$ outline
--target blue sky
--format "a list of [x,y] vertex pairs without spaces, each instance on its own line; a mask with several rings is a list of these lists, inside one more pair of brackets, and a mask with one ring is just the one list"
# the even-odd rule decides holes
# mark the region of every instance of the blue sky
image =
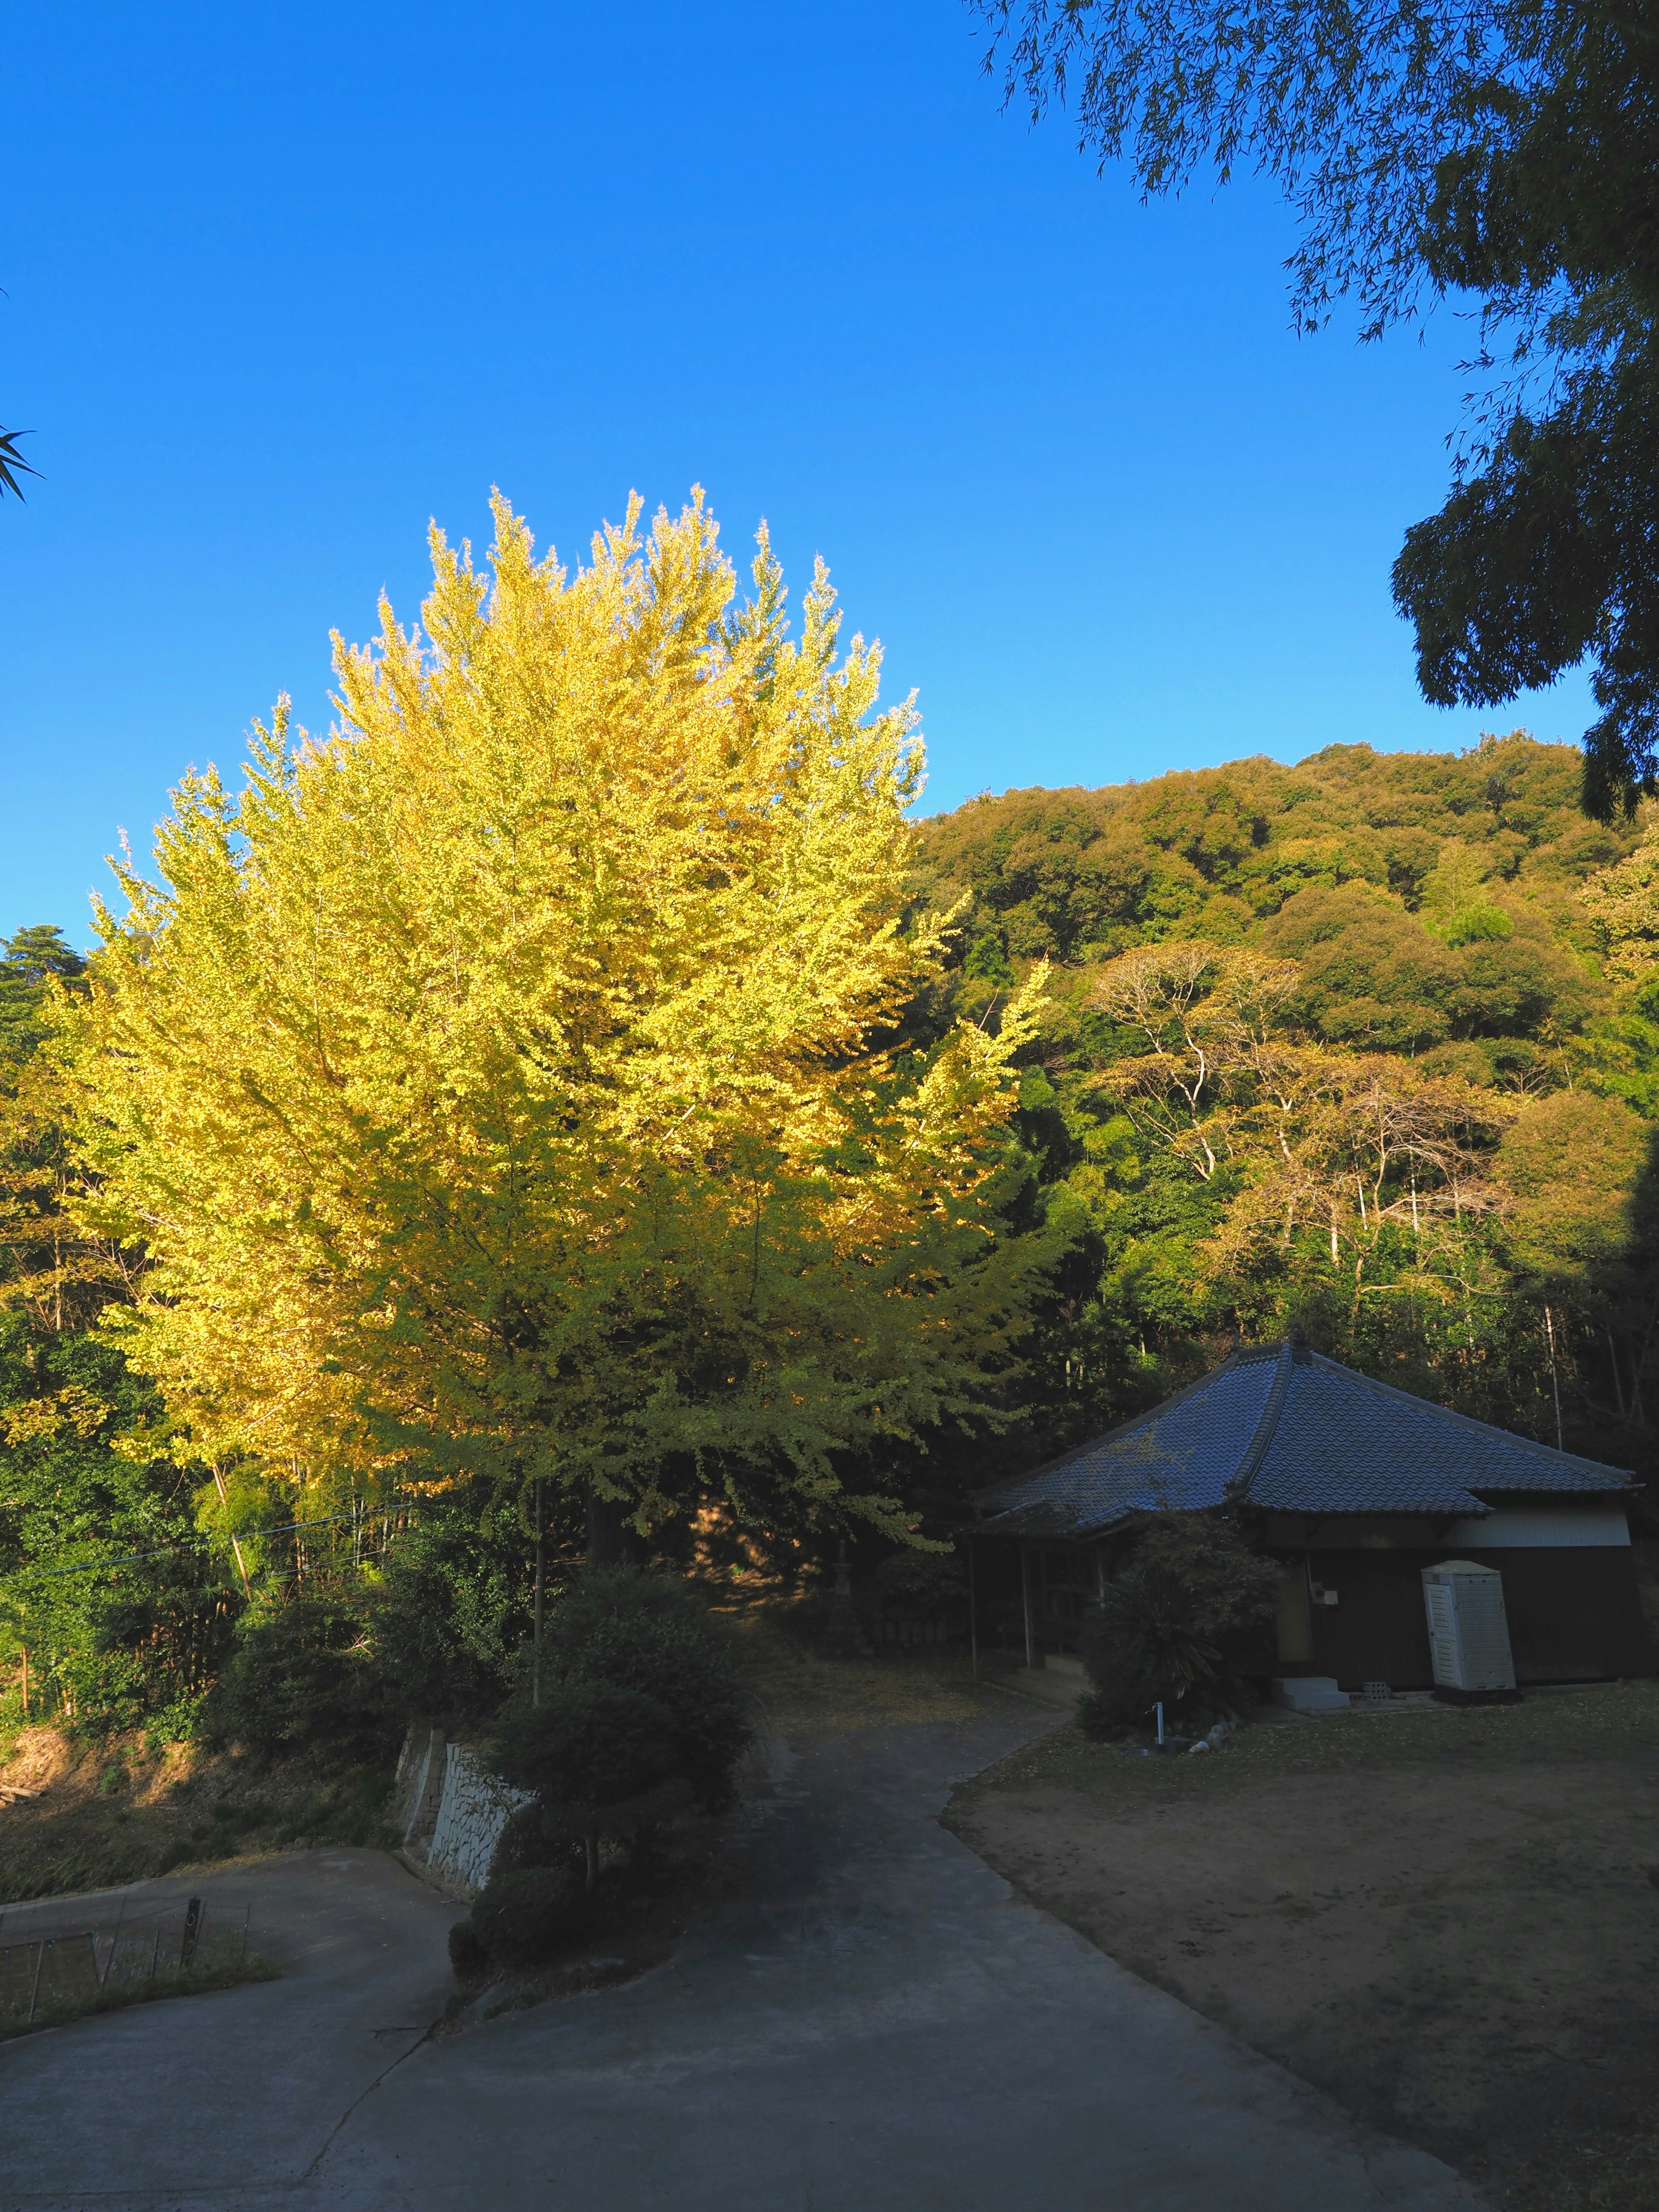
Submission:
[[246,725],[286,689],[308,726],[327,725],[328,629],[367,636],[383,584],[407,620],[422,594],[427,517],[480,540],[492,482],[568,556],[638,488],[653,507],[702,482],[738,555],[763,514],[797,586],[822,550],[853,625],[884,641],[890,696],[916,687],[930,753],[929,810],[986,788],[1111,781],[1263,751],[1289,761],[1334,740],[1444,750],[1514,724],[1575,738],[1590,717],[1583,679],[1487,714],[1426,708],[1386,583],[1403,528],[1439,504],[1468,331],[1454,319],[1364,349],[1341,325],[1311,342],[1290,334],[1282,264],[1292,233],[1273,196],[1252,184],[1143,209],[1121,173],[1098,179],[1065,129],[1001,112],[960,0],[847,0],[836,9],[642,0],[613,12],[560,4],[179,6],[27,9],[9,24],[7,122],[0,159],[0,422],[24,428],[45,480],[0,509],[0,932],[52,919],[86,942],[88,896],[122,827],[140,851],[187,764],[235,765]]

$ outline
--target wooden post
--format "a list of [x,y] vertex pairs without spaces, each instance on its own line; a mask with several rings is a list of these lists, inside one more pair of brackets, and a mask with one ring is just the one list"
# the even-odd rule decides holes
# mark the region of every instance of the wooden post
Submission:
[[1029,1569],[1029,1548],[1022,1542],[1020,1549],[1021,1574],[1026,1665],[1029,1669],[1035,1669],[1036,1662]]
[[121,1900],[115,1928],[111,1938],[111,1948],[102,1972],[99,1977],[100,1989],[106,1984],[118,1947],[129,1892],[124,1887],[121,1893]]

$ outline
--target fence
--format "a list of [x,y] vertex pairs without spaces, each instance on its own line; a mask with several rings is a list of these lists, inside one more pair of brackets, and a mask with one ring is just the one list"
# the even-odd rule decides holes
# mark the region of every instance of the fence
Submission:
[[138,1996],[155,1988],[240,1966],[246,1956],[248,1908],[210,1908],[199,1897],[187,1901],[130,1919],[124,1912],[101,1928],[80,1922],[52,1927],[49,1910],[40,1905],[0,1911],[0,2033],[74,2017],[94,2008],[105,1997]]

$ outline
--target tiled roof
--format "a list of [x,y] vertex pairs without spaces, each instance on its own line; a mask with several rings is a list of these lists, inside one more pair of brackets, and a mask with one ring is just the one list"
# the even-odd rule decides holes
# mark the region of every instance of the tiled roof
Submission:
[[1487,1510],[1483,1494],[1607,1492],[1629,1486],[1621,1472],[1492,1427],[1358,1373],[1293,1340],[1237,1352],[1193,1386],[1134,1419],[981,1498],[981,1528],[988,1533],[1079,1536],[1104,1534],[1138,1510],[1209,1507],[1238,1497],[1266,1510],[1323,1514],[1404,1513],[1479,1516]]

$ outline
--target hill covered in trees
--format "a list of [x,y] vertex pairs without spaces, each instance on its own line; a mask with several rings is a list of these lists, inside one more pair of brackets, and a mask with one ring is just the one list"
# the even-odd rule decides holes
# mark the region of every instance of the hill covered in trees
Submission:
[[1262,757],[1133,785],[984,796],[921,826],[918,900],[957,909],[960,937],[949,1009],[994,1023],[1000,996],[1042,958],[1054,963],[1048,1027],[1024,1080],[1023,1133],[1039,1159],[1043,1206],[1077,1223],[1079,1246],[1039,1363],[1045,1380],[1030,1441],[1039,1450],[1185,1378],[1237,1332],[1260,1336],[1297,1319],[1332,1353],[1473,1413],[1555,1441],[1557,1385],[1565,1441],[1626,1465],[1645,1464],[1659,1278],[1650,1171],[1651,1121],[1659,1113],[1659,1011],[1613,943],[1621,928],[1597,890],[1639,869],[1642,825],[1603,827],[1581,811],[1579,753],[1514,733],[1461,756],[1395,754],[1336,744],[1291,768]]
[[[428,629],[465,646],[427,659],[399,633],[343,662],[356,736],[299,750],[261,732],[240,797],[210,775],[182,787],[147,882],[88,963],[45,927],[0,946],[0,1716],[258,1739],[239,1683],[311,1685],[263,1697],[268,1734],[331,1722],[346,1751],[407,1711],[486,1717],[523,1680],[538,1555],[553,1577],[621,1550],[686,1567],[808,1566],[853,1537],[861,1567],[961,1528],[974,1491],[1182,1385],[1228,1346],[1300,1324],[1325,1350],[1441,1401],[1647,1474],[1658,1403],[1659,842],[1583,817],[1577,751],[1511,735],[1455,757],[1333,747],[1291,769],[1263,759],[1092,791],[1017,791],[916,823],[917,754],[904,711],[873,719],[874,663],[835,657],[835,616],[820,576],[799,649],[783,641],[781,580],[763,544],[754,601],[710,623],[733,588],[699,508],[566,585],[505,513],[493,597],[441,548]],[[616,701],[649,709],[623,756]],[[497,701],[547,697],[523,727]]]

